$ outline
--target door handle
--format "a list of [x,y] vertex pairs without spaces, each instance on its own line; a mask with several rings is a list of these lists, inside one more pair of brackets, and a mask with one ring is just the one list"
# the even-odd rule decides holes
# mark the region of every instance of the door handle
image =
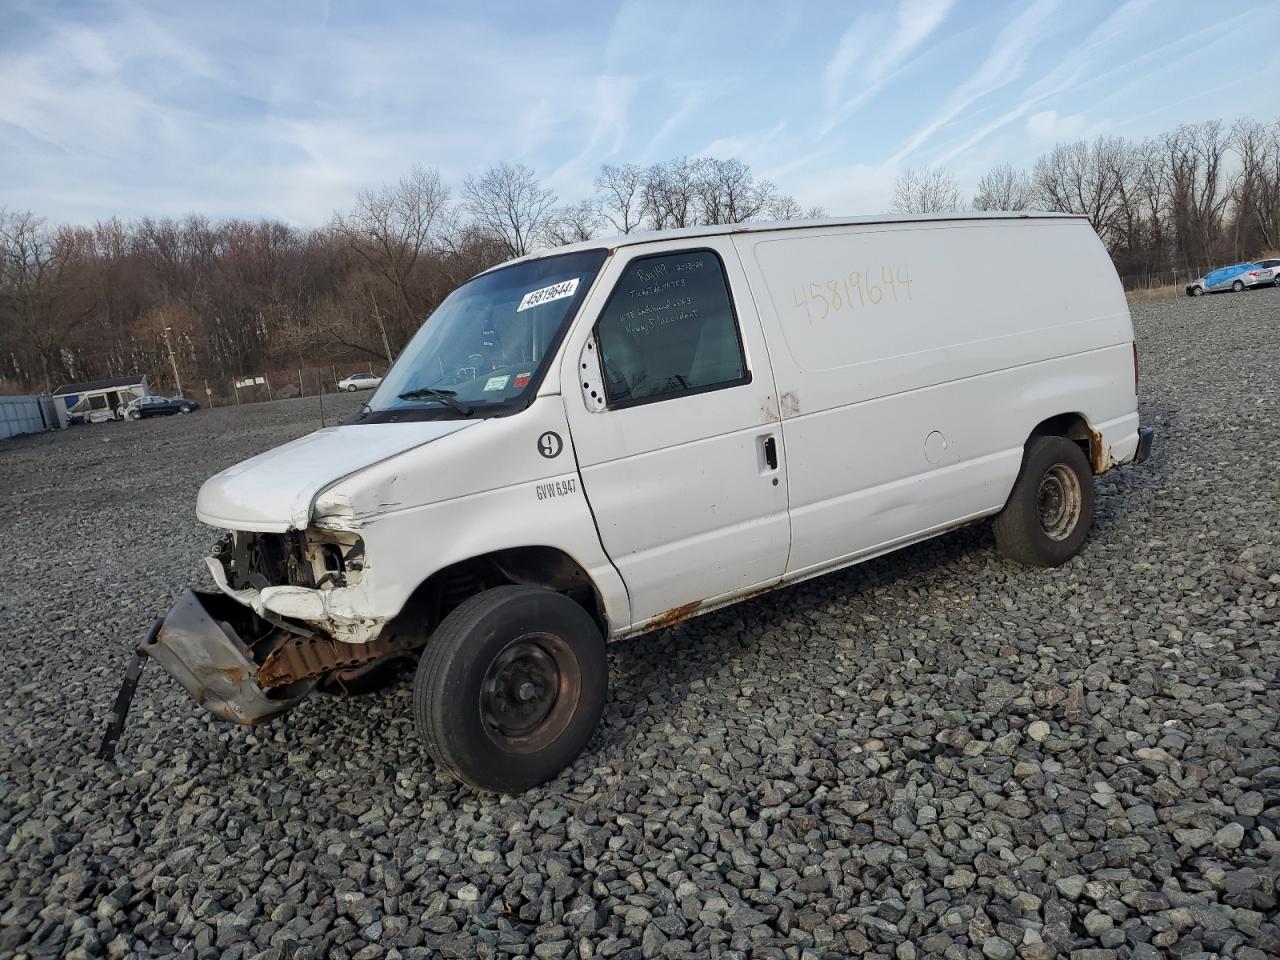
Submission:
[[769,470],[776,470],[778,466],[777,449],[775,437],[771,435],[763,438],[763,449],[765,461]]

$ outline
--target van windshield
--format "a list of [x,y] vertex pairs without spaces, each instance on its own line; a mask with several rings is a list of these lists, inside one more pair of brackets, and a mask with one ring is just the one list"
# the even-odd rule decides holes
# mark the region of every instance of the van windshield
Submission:
[[530,402],[566,330],[607,255],[607,250],[597,249],[521,262],[474,278],[451,293],[420,328],[376,390],[358,420],[364,422],[492,416],[511,412]]

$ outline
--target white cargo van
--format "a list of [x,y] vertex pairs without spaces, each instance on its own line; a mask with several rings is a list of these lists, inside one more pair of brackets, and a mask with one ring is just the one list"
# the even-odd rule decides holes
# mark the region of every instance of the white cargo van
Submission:
[[314,689],[353,692],[392,657],[418,657],[414,712],[427,749],[439,765],[478,788],[514,792],[551,778],[586,746],[607,696],[606,640],[660,628],[770,589],[846,566],[989,516],[1002,553],[1032,565],[1062,564],[1080,550],[1092,523],[1094,474],[1146,458],[1152,437],[1135,412],[1137,364],[1127,303],[1105,250],[1084,218],[982,214],[939,217],[879,217],[690,229],[593,241],[517,260],[479,275],[452,293],[424,325],[356,417],[244,462],[209,479],[198,496],[198,518],[226,531],[206,562],[217,592],[187,592],[141,644],[211,712],[248,724],[286,711]]

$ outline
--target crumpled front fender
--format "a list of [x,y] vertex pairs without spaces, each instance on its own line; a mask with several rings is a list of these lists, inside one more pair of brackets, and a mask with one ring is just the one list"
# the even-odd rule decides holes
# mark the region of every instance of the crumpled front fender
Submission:
[[317,681],[313,678],[266,690],[256,680],[260,665],[245,636],[261,651],[272,646],[268,637],[272,632],[285,633],[255,616],[251,610],[226,595],[187,589],[166,615],[159,630],[146,638],[137,650],[158,662],[198,703],[217,716],[241,724],[256,724],[289,710],[311,692]]

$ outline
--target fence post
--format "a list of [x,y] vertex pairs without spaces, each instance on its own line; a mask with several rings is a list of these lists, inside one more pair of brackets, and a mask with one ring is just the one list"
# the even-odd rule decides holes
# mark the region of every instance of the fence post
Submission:
[[300,367],[297,371],[298,375],[300,389],[300,393],[301,397],[305,398],[305,386],[303,381],[303,377],[302,372]]

